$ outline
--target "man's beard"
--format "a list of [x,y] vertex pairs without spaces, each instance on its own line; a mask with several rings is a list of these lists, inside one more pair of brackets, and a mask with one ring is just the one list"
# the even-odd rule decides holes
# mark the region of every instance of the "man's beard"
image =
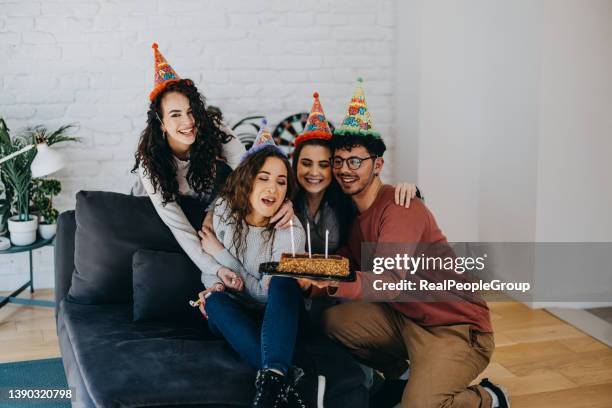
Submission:
[[[374,179],[375,175],[374,167],[373,167],[369,177],[369,179],[365,185],[354,192],[348,192],[343,190],[343,194],[344,193],[350,196],[354,196],[359,194],[366,190],[372,183]],[[341,189],[343,185],[342,182],[339,182]],[[339,174],[338,177],[342,177],[342,174]],[[358,181],[362,179],[358,178]]]

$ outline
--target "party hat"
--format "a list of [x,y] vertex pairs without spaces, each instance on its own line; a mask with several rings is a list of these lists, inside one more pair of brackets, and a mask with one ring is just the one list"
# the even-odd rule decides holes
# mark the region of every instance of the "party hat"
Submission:
[[380,134],[373,130],[372,122],[365,98],[365,94],[363,88],[363,80],[361,77],[357,79],[357,84],[352,98],[349,105],[348,112],[343,121],[341,127],[334,129],[334,135],[346,135],[369,136],[380,138]]
[[319,99],[319,95],[316,91],[313,95],[314,101],[304,131],[295,139],[294,144],[296,146],[303,141],[311,139],[316,139],[331,140],[332,134]]
[[164,90],[167,85],[174,82],[178,82],[180,78],[174,70],[169,64],[163,55],[159,52],[157,43],[153,43],[152,47],[154,50],[154,81],[155,85],[149,97],[151,101],[162,91]]
[[267,126],[267,120],[264,118],[261,123],[259,131],[250,149],[243,154],[240,161],[242,161],[249,156],[267,147],[271,147],[279,151],[284,155],[285,154],[276,144]]

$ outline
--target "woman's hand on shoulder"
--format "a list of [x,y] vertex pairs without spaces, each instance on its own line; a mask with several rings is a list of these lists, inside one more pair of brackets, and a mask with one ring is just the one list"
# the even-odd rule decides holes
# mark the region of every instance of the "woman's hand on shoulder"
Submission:
[[294,214],[293,205],[290,200],[286,200],[276,213],[270,220],[271,223],[277,223],[275,228],[280,229],[284,229],[289,228],[290,222],[293,218]]
[[224,249],[223,245],[217,238],[213,230],[205,225],[203,225],[201,230],[197,232],[200,237],[201,243],[202,248],[206,253],[211,254],[218,252]]
[[410,183],[398,183],[395,187],[395,204],[400,206],[404,206],[405,208],[409,208],[411,199],[415,198],[417,192],[417,188],[416,184]]

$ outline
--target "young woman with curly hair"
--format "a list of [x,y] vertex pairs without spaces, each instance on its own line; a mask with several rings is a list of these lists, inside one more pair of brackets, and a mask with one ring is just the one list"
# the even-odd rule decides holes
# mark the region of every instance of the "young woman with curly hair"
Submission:
[[[159,216],[168,227],[184,251],[201,271],[203,284],[221,282],[215,277],[219,266],[209,255],[202,251],[199,237],[176,200],[183,196],[194,197],[206,203],[213,202],[227,175],[238,163],[245,150],[242,144],[223,123],[220,113],[207,108],[205,100],[191,80],[179,78],[154,45],[156,64],[156,86],[151,94],[146,126],[141,135],[135,155],[135,163],[133,170],[139,177],[131,191],[135,195],[149,196]],[[273,220],[278,227],[287,224],[293,215],[292,203],[285,203]],[[226,161],[218,160],[222,156]]]

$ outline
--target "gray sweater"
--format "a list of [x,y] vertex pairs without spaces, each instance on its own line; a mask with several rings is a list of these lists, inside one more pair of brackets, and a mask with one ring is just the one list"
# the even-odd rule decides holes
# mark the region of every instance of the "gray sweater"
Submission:
[[[227,267],[240,275],[243,280],[245,293],[251,299],[262,304],[267,301],[268,284],[271,277],[267,275],[263,277],[259,272],[259,265],[264,262],[279,261],[282,253],[291,253],[292,249],[290,228],[274,230],[273,235],[267,240],[268,234],[261,235],[266,229],[262,227],[247,226],[243,253],[237,254],[233,239],[236,223],[229,215],[229,210],[223,199],[218,199],[215,205],[213,219],[213,226],[216,236],[225,248],[211,255],[218,264]],[[305,232],[296,216],[294,216],[293,223],[295,249],[296,253],[304,251],[306,237]],[[213,266],[211,270],[213,274],[202,271],[202,281],[208,287],[219,279],[214,275],[219,267]]]

